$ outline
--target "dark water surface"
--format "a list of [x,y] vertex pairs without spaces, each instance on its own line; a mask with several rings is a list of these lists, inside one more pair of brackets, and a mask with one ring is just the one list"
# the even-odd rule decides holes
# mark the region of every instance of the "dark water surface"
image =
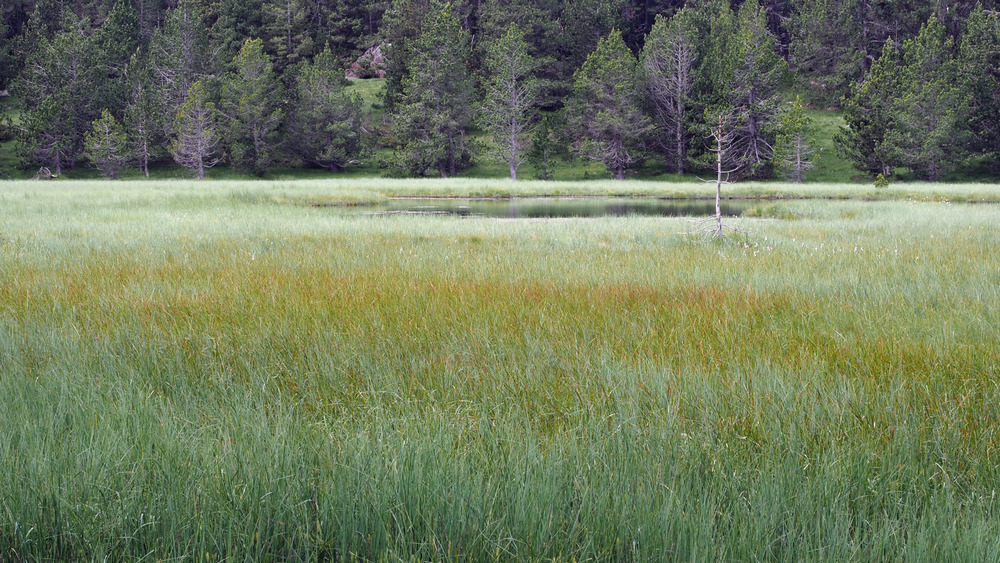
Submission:
[[[509,218],[553,218],[598,217],[654,216],[665,217],[706,217],[715,215],[715,200],[680,200],[604,198],[521,198],[494,200],[468,199],[395,199],[364,211],[369,214],[381,215],[392,214],[447,215],[466,217]],[[722,205],[722,214],[726,216],[737,216],[752,205],[752,201],[724,201]]]

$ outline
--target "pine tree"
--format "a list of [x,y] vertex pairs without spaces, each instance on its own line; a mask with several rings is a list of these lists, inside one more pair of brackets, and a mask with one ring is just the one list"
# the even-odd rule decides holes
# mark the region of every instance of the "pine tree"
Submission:
[[557,115],[549,114],[544,116],[539,120],[538,125],[533,132],[528,159],[535,169],[535,178],[542,180],[553,180],[552,170],[556,160],[561,159],[566,160],[569,154],[564,143],[559,134],[560,127]]
[[886,142],[886,135],[895,125],[893,102],[899,95],[901,78],[898,55],[892,41],[885,43],[882,54],[872,67],[863,82],[852,86],[850,95],[845,98],[843,104],[845,125],[833,138],[839,154],[852,161],[855,168],[874,177],[880,174],[888,178],[892,175],[892,154]]
[[3,10],[0,10],[0,91],[6,91],[11,82],[19,73],[23,60],[15,48],[17,33],[8,23]]
[[512,24],[506,33],[487,48],[486,67],[488,77],[486,81],[486,96],[481,113],[481,122],[491,136],[494,155],[508,166],[511,179],[516,180],[519,167],[526,157],[526,149],[529,142],[535,99],[532,77],[534,62],[529,55],[523,31]]
[[289,121],[289,146],[305,162],[337,172],[360,156],[363,149],[362,129],[363,125],[362,102],[359,96],[347,93],[344,74],[331,50],[327,46],[310,64],[303,66],[296,79],[295,93],[296,97]]
[[102,174],[114,180],[124,167],[129,158],[127,137],[123,128],[110,112],[105,109],[99,118],[93,122],[92,129],[86,133],[85,138],[86,155]]
[[775,165],[786,179],[799,183],[804,182],[804,174],[814,166],[814,159],[815,151],[813,147],[812,130],[812,120],[806,114],[800,97],[796,97],[786,112],[781,116],[779,124],[779,133],[777,137],[775,149]]
[[851,85],[863,79],[867,45],[859,47],[862,31],[855,0],[795,0],[796,6],[789,19],[788,26],[792,35],[790,47],[790,63],[803,82],[809,85],[810,97],[826,104],[835,103],[850,90]]
[[62,30],[50,40],[42,40],[27,61],[26,66],[15,86],[15,94],[24,102],[24,112],[19,135],[30,162],[44,164],[61,174],[63,167],[74,167],[84,148],[84,136],[100,113],[102,79],[93,41],[87,34],[89,23],[66,11]]
[[965,30],[961,38],[959,56],[960,82],[966,93],[969,107],[967,149],[971,154],[985,157],[994,172],[1000,172],[1000,12],[988,12],[980,6],[968,18]]
[[264,0],[218,0],[218,16],[209,30],[210,42],[213,50],[217,55],[216,61],[220,66],[215,69],[219,75],[224,71],[233,69],[224,65],[233,61],[247,38],[259,38],[265,36],[264,9]]
[[400,164],[412,174],[421,175],[433,167],[443,177],[454,175],[472,159],[466,139],[466,130],[472,122],[473,83],[466,62],[470,54],[468,33],[462,30],[449,5],[432,0],[420,37],[413,45],[409,69],[403,84],[403,93],[395,118],[394,133],[400,145]]
[[730,38],[730,54],[732,58],[727,70],[725,103],[734,109],[737,118],[732,130],[733,140],[728,150],[730,155],[741,160],[753,176],[767,175],[767,168],[774,154],[774,143],[780,106],[778,87],[787,68],[783,59],[778,55],[776,38],[768,29],[765,14],[755,0],[749,0],[741,6],[737,18],[735,32]]
[[656,142],[668,156],[668,165],[672,171],[680,174],[684,174],[690,136],[689,130],[694,99],[697,65],[696,31],[689,12],[683,10],[670,18],[657,17],[652,29],[647,38],[641,57],[648,96],[652,104],[657,129]]
[[637,81],[638,61],[624,43],[621,33],[616,30],[598,44],[597,48],[574,75],[574,94],[567,107],[570,118],[570,126],[580,139],[574,147],[580,156],[603,163],[617,179],[624,179],[624,171],[644,158],[646,141],[652,130],[651,122],[641,110],[641,94]]
[[310,20],[310,14],[305,0],[266,0],[263,7],[264,13],[265,28],[268,38],[265,45],[272,58],[276,71],[282,73],[286,68],[306,59],[314,53],[315,43],[313,37],[309,34],[308,24]]
[[898,164],[909,168],[920,178],[935,181],[951,170],[964,155],[961,124],[966,120],[966,93],[959,87],[957,67],[952,56],[952,40],[947,36],[944,26],[932,15],[916,38],[904,43],[904,63],[901,74],[900,96],[894,99],[894,126],[887,133],[885,139],[889,152]]
[[210,75],[208,67],[209,52],[206,30],[194,0],[180,0],[176,8],[169,13],[164,26],[155,33],[151,42],[149,58],[155,84],[154,90],[159,100],[165,137],[174,136],[173,127],[177,111],[187,98],[190,89],[194,82],[205,79]]
[[129,0],[117,0],[101,26],[93,35],[102,83],[98,87],[101,91],[104,105],[119,116],[126,105],[127,91],[125,76],[127,66],[139,47],[140,30],[137,16]]
[[377,42],[365,30],[365,18],[369,11],[371,0],[338,0],[330,5],[330,11],[326,18],[326,25],[322,37],[316,37],[317,47],[324,44],[328,41],[331,52],[340,60],[345,62],[356,57],[369,46],[373,45]]
[[176,132],[171,142],[170,151],[175,161],[195,174],[199,180],[205,179],[206,171],[222,160],[218,155],[219,136],[217,132],[217,113],[214,103],[209,101],[201,82],[197,80],[189,89],[188,96],[177,112],[173,128]]
[[381,94],[385,110],[392,113],[403,96],[405,81],[409,78],[412,65],[413,45],[421,35],[425,21],[432,10],[432,0],[393,0],[391,8],[385,13],[382,34],[385,45],[385,54],[387,61],[387,78]]
[[282,107],[283,90],[275,75],[269,58],[263,50],[263,42],[259,39],[247,39],[233,60],[234,71],[223,77],[220,112],[226,119],[225,138],[231,161],[235,166],[262,176],[274,162],[278,138],[278,129],[284,118],[284,111]]
[[153,89],[154,81],[152,71],[147,60],[137,52],[132,58],[127,68],[126,80],[128,100],[125,108],[123,125],[128,135],[131,152],[145,176],[149,178],[149,164],[161,151],[164,144],[162,118],[158,97]]

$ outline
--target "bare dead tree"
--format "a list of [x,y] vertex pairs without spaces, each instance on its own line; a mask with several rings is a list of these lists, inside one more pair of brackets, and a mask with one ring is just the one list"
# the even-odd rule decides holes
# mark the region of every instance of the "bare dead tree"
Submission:
[[695,231],[706,231],[717,237],[722,237],[725,226],[737,230],[731,226],[723,223],[721,207],[721,199],[722,185],[730,183],[731,174],[738,173],[744,166],[744,160],[733,160],[731,149],[738,136],[734,124],[736,120],[736,114],[732,109],[711,111],[706,113],[707,122],[712,123],[709,134],[713,144],[709,150],[715,155],[716,184],[715,203],[715,216],[696,222],[697,226],[714,223],[714,225],[697,229]]

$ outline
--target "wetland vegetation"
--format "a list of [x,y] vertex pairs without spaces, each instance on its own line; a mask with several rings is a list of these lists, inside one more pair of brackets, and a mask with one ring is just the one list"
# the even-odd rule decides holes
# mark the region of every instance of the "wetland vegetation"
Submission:
[[736,185],[729,195],[805,195],[814,199],[759,201],[736,222],[742,231],[719,240],[689,235],[690,219],[638,217],[544,221],[364,214],[318,204],[375,202],[402,195],[586,195],[632,189],[659,196],[712,190],[699,184],[590,183],[586,184],[360,180],[336,183],[0,182],[0,396],[0,559],[507,560],[996,560],[999,556],[1000,300],[999,207],[957,201],[996,201],[995,186]]

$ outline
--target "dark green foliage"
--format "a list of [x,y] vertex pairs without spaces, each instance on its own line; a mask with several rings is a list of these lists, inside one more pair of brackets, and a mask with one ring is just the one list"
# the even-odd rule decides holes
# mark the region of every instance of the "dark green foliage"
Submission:
[[232,70],[232,66],[223,66],[232,62],[246,40],[250,38],[259,38],[265,36],[264,0],[218,0],[218,9],[217,18],[210,29],[209,36],[215,53],[216,71]]
[[13,79],[17,76],[24,61],[23,56],[15,47],[17,41],[18,33],[6,16],[6,10],[0,10],[0,91],[7,89]]
[[959,76],[968,102],[968,152],[985,157],[994,172],[1000,172],[1000,15],[996,12],[987,12],[981,6],[968,18],[966,29],[961,39],[959,54]]
[[311,59],[327,45],[341,65],[356,56],[373,42],[370,32],[365,29],[366,18],[369,14],[370,2],[352,2],[345,0],[326,1],[304,0],[265,0],[263,8],[265,47],[272,58],[277,73],[282,74],[288,67]]
[[886,133],[894,127],[895,119],[892,102],[899,95],[901,72],[898,55],[892,41],[884,45],[882,54],[872,67],[864,82],[852,86],[850,95],[843,100],[844,117],[846,124],[834,138],[838,151],[853,162],[857,169],[873,177],[880,174],[887,177],[892,175],[892,154],[886,142]]
[[275,69],[280,73],[287,67],[307,59],[314,51],[316,47],[315,42],[307,26],[313,20],[305,0],[267,0],[263,5],[265,25],[265,30],[267,34],[266,47],[274,62]]
[[283,88],[275,75],[269,58],[263,49],[262,40],[248,38],[234,58],[233,63],[234,71],[223,77],[219,110],[225,124],[224,135],[231,163],[240,169],[259,175],[265,174],[275,161],[278,142],[278,130],[284,118],[283,100],[284,96]]
[[89,23],[74,16],[71,12],[67,12],[61,29],[51,40],[43,39],[28,59],[25,69],[15,87],[15,94],[23,101],[24,107],[20,138],[28,165],[46,165],[59,175],[64,167],[74,167],[84,149],[84,136],[100,113],[102,100],[100,88],[105,82],[100,70],[98,54],[93,41],[87,34]]
[[399,166],[412,175],[423,175],[428,169],[436,169],[442,177],[452,176],[471,162],[471,148],[466,139],[466,129],[472,124],[474,91],[470,73],[466,63],[470,55],[469,34],[461,29],[458,21],[449,5],[432,0],[419,38],[414,42],[407,76],[404,80],[393,132],[399,147]]
[[173,125],[177,111],[184,102],[193,83],[209,76],[209,50],[207,33],[199,10],[193,0],[180,0],[176,8],[170,12],[163,27],[157,31],[151,42],[149,59],[156,95],[158,96],[165,136],[173,135]]
[[848,93],[851,86],[863,78],[867,45],[861,45],[862,26],[858,19],[857,2],[850,0],[796,0],[797,7],[788,23],[793,37],[790,46],[790,64],[807,88],[808,97],[825,105],[838,103],[840,98]]
[[327,47],[309,64],[302,67],[295,84],[295,100],[288,124],[288,142],[290,149],[306,163],[336,172],[357,159],[363,151],[363,127],[362,100],[356,95],[352,95],[345,90],[346,82],[331,50]]
[[614,31],[601,42],[574,76],[574,94],[567,107],[570,128],[578,136],[574,149],[583,157],[603,163],[617,179],[624,179],[625,170],[642,160],[645,155],[648,138],[652,131],[652,124],[641,108],[642,93],[638,87],[638,62],[624,42],[620,32]]
[[534,62],[529,55],[523,32],[512,23],[506,34],[487,47],[486,66],[487,75],[485,99],[480,111],[480,120],[491,137],[494,156],[508,166],[511,179],[517,180],[517,171],[527,154],[526,150],[531,130],[536,88],[533,80]]
[[[750,174],[761,178],[771,175],[779,102],[776,93],[788,60],[799,81],[795,90],[809,105],[836,106],[842,95],[848,128],[838,136],[840,151],[868,173],[891,175],[892,168],[907,169],[920,178],[938,177],[970,155],[973,166],[1000,170],[999,47],[996,0],[745,0],[582,0],[456,0],[450,3],[451,15],[465,36],[461,62],[485,95],[498,74],[488,65],[488,49],[515,24],[521,31],[536,82],[531,110],[554,111],[569,103],[576,74],[603,38],[616,28],[631,53],[643,53],[643,67],[673,46],[673,67],[647,68],[639,88],[651,95],[642,106],[659,128],[647,147],[662,154],[667,170],[684,173],[710,156],[704,110],[732,114],[730,155],[740,152]],[[274,82],[290,89],[326,44],[341,72],[370,48],[380,44],[387,75],[382,110],[397,123],[384,122],[385,145],[417,147],[408,131],[430,130],[431,114],[411,104],[406,112],[398,105],[415,99],[414,85],[432,79],[410,75],[427,60],[417,49],[429,14],[437,9],[435,0],[130,0],[7,0],[0,8],[0,92],[8,88],[21,105],[5,117],[17,130],[26,163],[72,166],[82,153],[84,133],[105,107],[131,135],[141,129],[140,168],[164,153],[178,110],[194,81],[201,80],[208,97],[221,103],[223,82],[231,86],[236,53],[248,38],[259,38],[272,63]],[[243,170],[265,171],[288,148],[291,128],[273,130],[264,144],[232,141],[236,126],[228,128],[230,156]],[[917,37],[933,15],[941,43],[936,49],[956,59],[926,83],[922,75],[914,79]],[[457,170],[471,161],[470,143],[465,140],[466,117],[444,120],[436,127],[464,133],[446,135],[460,156],[453,158]],[[54,61],[53,45],[66,46],[68,34],[76,34],[86,45],[70,70]],[[877,63],[887,42],[899,50],[899,73],[892,81]],[[148,59],[150,72],[138,85],[129,65]],[[664,97],[664,76],[681,77],[686,86]],[[459,96],[460,114],[477,105],[474,91]],[[70,79],[41,86],[41,75],[67,73]],[[423,158],[407,168],[426,171]],[[674,26],[653,27],[657,16]],[[658,94],[652,86],[657,72],[661,80]],[[280,101],[287,113],[295,98]],[[596,115],[590,119],[594,128],[603,128]],[[684,42],[672,42],[683,29]]]
[[163,152],[163,147],[166,143],[163,133],[163,118],[159,98],[154,90],[155,81],[148,60],[135,54],[130,62],[126,79],[128,98],[124,113],[124,126],[128,134],[131,152],[141,170],[149,177],[149,162]]
[[387,78],[382,95],[385,108],[391,112],[403,95],[403,85],[410,72],[411,45],[421,36],[423,24],[430,8],[430,0],[394,0],[391,9],[386,12],[381,35],[385,42],[385,53],[387,60]]
[[93,34],[100,75],[104,82],[99,87],[104,105],[119,115],[126,102],[128,88],[125,80],[126,68],[130,60],[139,47],[140,31],[137,17],[130,0],[117,0],[104,22]]
[[536,1],[526,0],[486,0],[482,7],[481,32],[485,38],[494,39],[502,35],[511,24],[517,24],[525,33],[529,54],[537,60],[538,103],[541,108],[552,109],[560,107],[572,90],[573,74],[596,47],[599,41],[621,22],[623,1],[619,0],[588,0],[580,2],[560,2],[553,0]]
[[854,87],[844,103],[846,126],[836,138],[839,150],[854,162],[857,168],[872,175],[891,176],[894,168],[907,168],[918,178],[935,181],[953,169],[967,154],[964,142],[969,104],[969,96],[960,79],[961,73],[953,54],[954,48],[945,28],[933,15],[916,38],[904,42],[901,61],[889,42],[863,83]]
[[621,7],[621,28],[625,42],[634,51],[642,50],[647,38],[658,17],[670,17],[685,6],[685,0],[626,0]]
[[781,117],[779,123],[779,132],[777,136],[775,147],[775,166],[784,178],[799,183],[803,183],[805,172],[814,167],[814,151],[813,126],[812,121],[805,113],[801,98],[797,97]]
[[935,181],[951,170],[964,155],[961,124],[966,120],[966,99],[958,83],[958,71],[952,55],[953,45],[943,26],[933,15],[916,38],[904,43],[904,63],[901,73],[899,96],[893,98],[894,127],[887,132],[886,139],[890,155],[897,165],[907,167],[921,179]]
[[220,142],[220,136],[218,130],[218,114],[214,103],[209,100],[201,81],[196,81],[192,85],[184,102],[177,110],[173,127],[175,133],[171,140],[170,151],[175,161],[196,175],[199,180],[205,179],[206,170],[214,166],[221,160],[218,149]]
[[127,136],[121,124],[107,110],[103,110],[100,118],[94,121],[91,130],[86,133],[85,138],[86,155],[93,165],[99,169],[102,174],[114,179],[123,168],[129,157]]
[[767,177],[774,152],[774,145],[780,106],[778,88],[788,67],[777,51],[777,38],[768,30],[766,15],[756,0],[749,0],[742,5],[736,17],[731,19],[720,14],[713,20],[711,28],[714,38],[708,56],[701,68],[702,81],[709,83],[710,91],[705,95],[706,107],[714,108],[712,113],[730,115],[733,119],[727,130],[732,137],[727,149],[727,156],[734,162],[738,162],[741,171],[755,177]]
[[566,144],[561,135],[561,121],[558,115],[549,114],[542,117],[534,131],[532,137],[531,147],[528,156],[529,162],[534,166],[536,179],[549,180],[553,179],[553,169],[558,159],[566,159],[570,156]]
[[138,18],[130,0],[117,0],[112,9],[99,28],[94,34],[94,39],[102,61],[110,77],[120,77],[123,73],[123,69],[139,46],[140,31]]

